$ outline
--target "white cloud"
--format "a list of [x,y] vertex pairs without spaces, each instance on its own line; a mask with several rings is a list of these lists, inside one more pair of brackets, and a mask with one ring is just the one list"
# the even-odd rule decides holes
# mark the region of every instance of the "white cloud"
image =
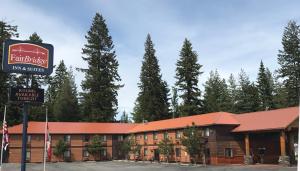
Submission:
[[[85,63],[81,60],[81,49],[85,41],[84,39],[84,35],[68,25],[68,21],[64,21],[58,18],[52,16],[47,12],[33,7],[28,5],[23,1],[6,1],[3,3],[1,3],[0,10],[0,15],[4,21],[8,22],[12,25],[17,25],[20,36],[18,39],[22,40],[26,40],[33,32],[37,32],[43,40],[44,42],[48,43],[53,44],[54,48],[54,65],[58,64],[60,60],[64,60],[64,61],[67,66],[80,67],[86,67]],[[79,86],[84,74],[74,71],[76,82]],[[80,86],[77,87],[80,88]]]

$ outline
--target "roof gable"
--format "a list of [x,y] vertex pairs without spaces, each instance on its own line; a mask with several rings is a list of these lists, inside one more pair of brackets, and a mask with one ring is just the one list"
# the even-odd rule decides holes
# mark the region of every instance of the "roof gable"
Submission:
[[290,108],[277,109],[275,110],[263,111],[240,114],[235,115],[235,117],[240,124],[239,126],[232,130],[232,132],[247,132],[252,131],[273,130],[278,130],[287,128],[289,125],[297,119],[299,119],[299,107],[288,107]]

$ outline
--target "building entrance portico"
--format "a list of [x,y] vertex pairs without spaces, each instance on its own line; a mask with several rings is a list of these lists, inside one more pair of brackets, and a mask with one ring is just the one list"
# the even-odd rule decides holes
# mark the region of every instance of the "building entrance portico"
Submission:
[[245,133],[244,138],[245,150],[244,163],[247,164],[263,163],[264,164],[277,164],[286,165],[295,164],[297,161],[297,155],[298,141],[297,143],[298,137],[298,130],[294,129],[289,131],[287,130],[279,130],[275,132],[259,132]]

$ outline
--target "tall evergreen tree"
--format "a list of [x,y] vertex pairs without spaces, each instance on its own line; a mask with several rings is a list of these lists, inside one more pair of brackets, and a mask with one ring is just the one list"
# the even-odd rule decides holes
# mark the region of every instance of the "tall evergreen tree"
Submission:
[[120,119],[120,122],[123,123],[130,123],[130,119],[129,119],[128,115],[125,110],[124,110]]
[[273,89],[272,76],[269,70],[265,68],[263,62],[261,61],[257,79],[257,85],[260,101],[260,110],[266,110],[274,108],[273,97]]
[[[31,105],[29,111],[30,115],[29,116],[29,120],[40,121],[44,121],[45,119],[45,114],[46,110],[44,106],[38,105]],[[30,83],[31,88],[39,88],[43,85],[45,85],[49,82],[48,81],[49,76],[33,75],[32,74],[30,78],[31,80],[31,85]],[[43,41],[39,35],[35,32],[34,33],[30,35],[28,41],[35,43],[42,43]],[[17,82],[17,85],[22,86],[26,86],[26,74],[21,74],[16,78]]]
[[[42,86],[40,85],[45,85],[47,81],[46,79],[48,78],[47,76],[33,75],[32,74],[31,80],[32,78],[31,83],[31,87],[36,88],[38,88]],[[29,41],[37,43],[42,43],[43,41],[39,35],[35,32],[31,35],[30,34]]]
[[198,64],[197,53],[193,51],[191,42],[185,38],[182,48],[180,52],[180,59],[177,61],[176,66],[177,66],[176,71],[176,75],[175,77],[177,81],[176,81],[175,85],[177,86],[180,93],[180,97],[183,101],[181,105],[180,106],[180,111],[181,115],[185,116],[197,114],[203,112],[202,108],[202,104],[200,98],[201,93],[199,88],[198,85],[198,79],[202,72],[200,72],[202,65]]
[[160,67],[159,67],[157,58],[155,55],[155,50],[150,35],[148,34],[146,39],[145,46],[145,52],[142,65],[140,77],[140,81],[138,84],[140,91],[136,100],[136,106],[133,113],[135,122],[141,122],[144,120],[151,121],[164,119],[172,117],[170,116],[169,105],[170,107],[169,100],[168,96],[169,94],[169,90],[166,82],[162,80],[162,76],[160,72]]
[[49,115],[48,113],[49,120],[56,120],[54,114],[54,104],[57,99],[57,95],[60,90],[63,86],[64,81],[67,79],[68,75],[67,68],[62,59],[59,64],[55,70],[55,74],[49,79],[49,83],[48,88],[46,92],[46,104],[48,107]]
[[[8,39],[19,36],[17,30],[17,26],[11,25],[3,21],[0,21],[0,62],[2,62],[3,48],[3,42]],[[8,99],[7,91],[9,87],[9,82],[11,82],[11,75],[7,73],[4,73],[1,67],[0,72],[0,111],[1,115],[3,115],[4,107],[5,104],[7,103]],[[20,108],[11,106],[9,103],[8,107],[7,116],[7,120],[9,125],[20,123],[22,117],[21,116]],[[2,119],[4,117],[2,116],[1,116]]]
[[259,95],[258,90],[254,83],[251,83],[248,76],[246,74],[242,69],[241,72],[239,74],[239,80],[238,95],[237,100],[238,98],[237,105],[237,113],[241,113],[258,111],[259,109]]
[[280,66],[279,70],[278,71],[280,75],[279,76],[285,80],[283,82],[287,92],[287,96],[288,106],[292,106],[299,105],[300,87],[300,26],[294,21],[290,21],[284,31],[282,40],[283,50],[279,50],[278,58],[278,62]]
[[230,103],[228,90],[227,85],[225,79],[221,79],[217,70],[215,72],[211,71],[208,79],[205,83],[204,88],[205,86],[204,99],[204,110],[206,113],[210,112],[229,111],[230,109]]
[[179,111],[178,96],[177,88],[176,87],[172,87],[172,96],[171,100],[172,112],[172,117],[175,118],[179,117],[180,116]]
[[104,19],[98,12],[93,19],[92,25],[86,36],[87,42],[82,50],[83,56],[84,54],[83,60],[88,63],[88,69],[81,69],[85,74],[85,79],[82,83],[82,87],[85,92],[83,93],[84,103],[84,107],[85,115],[88,116],[90,121],[98,121],[107,122],[114,121],[117,110],[118,105],[117,94],[118,96],[118,91],[122,86],[118,83],[121,79],[118,73],[118,67],[119,65],[116,56],[112,39],[110,35]]
[[229,112],[235,113],[237,111],[236,107],[238,92],[237,88],[237,84],[233,74],[230,74],[228,81],[228,86],[229,102]]
[[275,73],[276,75],[274,77],[275,78],[274,85],[274,100],[273,98],[275,108],[281,108],[288,107],[288,92],[286,90],[286,86],[285,88],[284,83],[280,82],[278,79],[278,75],[277,75],[279,73]]
[[79,109],[77,95],[77,91],[72,70],[71,68],[70,70],[65,78],[58,89],[53,107],[53,112],[56,120],[59,121],[77,121],[81,119],[79,115],[80,114]]

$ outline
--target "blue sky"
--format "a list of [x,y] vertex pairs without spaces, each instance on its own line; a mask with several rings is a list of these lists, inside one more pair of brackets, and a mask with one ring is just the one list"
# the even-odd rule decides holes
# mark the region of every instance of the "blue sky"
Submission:
[[[32,32],[37,32],[45,42],[53,44],[55,48],[55,64],[63,59],[68,66],[83,67],[88,66],[81,60],[81,49],[86,41],[84,37],[90,26],[96,12],[101,13],[105,19],[114,42],[118,60],[120,65],[119,70],[124,86],[119,92],[119,111],[131,112],[138,92],[137,84],[139,80],[140,68],[144,50],[144,44],[147,33],[150,33],[155,46],[156,52],[162,72],[163,79],[167,81],[170,86],[174,85],[175,66],[184,38],[188,38],[192,42],[194,50],[198,52],[199,63],[203,65],[202,70],[204,74],[199,77],[200,85],[203,90],[203,84],[206,80],[210,71],[217,69],[222,77],[227,79],[231,72],[236,76],[242,67],[254,82],[261,59],[273,72],[278,67],[277,60],[277,52],[281,47],[281,39],[284,28],[291,19],[300,23],[300,0],[294,0],[246,0],[229,0],[225,1],[209,0],[188,0],[182,1],[172,0],[93,0],[78,1],[64,0],[53,0],[49,1],[43,0],[9,0],[1,2],[0,11],[0,19],[19,26],[20,39],[27,39]],[[80,83],[84,77],[83,73],[75,72],[77,85],[80,91]]]

